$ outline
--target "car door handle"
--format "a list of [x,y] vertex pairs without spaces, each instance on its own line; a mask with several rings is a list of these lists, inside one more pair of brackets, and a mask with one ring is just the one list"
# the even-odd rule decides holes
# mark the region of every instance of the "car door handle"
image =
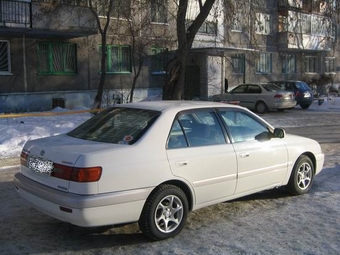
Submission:
[[174,164],[179,167],[181,166],[185,166],[188,165],[188,161],[178,161]]
[[241,158],[245,158],[250,156],[249,152],[245,152],[247,153],[242,153],[239,155]]

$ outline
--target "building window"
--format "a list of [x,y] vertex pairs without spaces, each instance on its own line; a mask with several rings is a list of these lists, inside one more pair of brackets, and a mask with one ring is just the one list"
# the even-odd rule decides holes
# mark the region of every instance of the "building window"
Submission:
[[243,27],[242,23],[244,20],[243,14],[244,15],[241,11],[240,11],[233,13],[233,18],[231,22],[231,30],[234,31],[241,32],[243,31]]
[[271,30],[271,15],[269,14],[260,13],[256,13],[255,22],[255,32],[258,34],[266,35],[270,34]]
[[151,73],[154,74],[164,74],[166,73],[167,55],[167,50],[168,49],[155,47],[151,49],[152,53],[151,64]]
[[77,64],[76,66],[77,61],[76,56],[76,45],[68,43],[38,43],[38,74],[56,75],[60,75],[75,74],[77,70]]
[[167,23],[167,0],[151,0],[151,20],[152,22],[161,23]]
[[256,62],[256,73],[267,74],[272,73],[272,54],[270,53],[261,53],[258,58]]
[[207,34],[216,35],[217,33],[217,24],[218,23],[214,22],[205,21],[200,28],[199,27],[198,33],[202,33]]
[[0,41],[0,75],[4,75],[9,74],[11,73],[11,69],[10,52],[10,45],[9,41]]
[[232,73],[235,74],[244,74],[244,70],[245,70],[244,66],[245,62],[245,55],[243,54],[237,54],[233,56],[232,57]]
[[[106,70],[107,73],[131,73],[132,68],[130,67],[132,66],[131,59],[131,47],[127,45],[108,45],[106,46],[107,52],[106,50],[107,55]],[[101,52],[101,46],[100,48],[100,54]]]
[[312,35],[323,36],[331,36],[333,28],[332,27],[332,22],[330,18],[319,15],[312,15],[311,20],[311,31]]
[[[113,3],[112,9],[110,13],[110,17],[117,18],[129,19],[131,15],[131,0],[114,0]],[[107,15],[108,7],[108,3],[101,3],[98,7],[98,15],[101,16],[106,17]]]
[[325,73],[334,73],[335,71],[335,58],[333,57],[326,57],[325,60]]
[[294,54],[283,54],[282,57],[282,73],[285,74],[291,74],[296,73],[296,55]]
[[314,73],[318,72],[318,63],[317,59],[318,60],[316,56],[305,56],[305,72],[308,73]]

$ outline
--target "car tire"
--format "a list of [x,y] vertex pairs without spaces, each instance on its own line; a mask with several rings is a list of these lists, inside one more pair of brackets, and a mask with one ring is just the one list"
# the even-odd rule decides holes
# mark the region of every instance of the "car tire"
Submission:
[[300,195],[308,193],[312,185],[313,180],[314,176],[314,166],[310,158],[304,155],[303,155],[299,157],[294,165],[289,181],[286,187],[289,193],[293,195]]
[[311,106],[307,104],[308,105],[304,104],[299,106],[303,109],[307,109]]
[[266,112],[267,111],[267,107],[265,103],[262,101],[258,101],[260,102],[257,102],[255,107],[257,112],[261,114]]
[[185,225],[188,213],[188,201],[184,192],[176,186],[165,184],[159,186],[151,193],[144,206],[138,223],[140,228],[144,235],[153,240],[161,240],[175,236],[181,232]]

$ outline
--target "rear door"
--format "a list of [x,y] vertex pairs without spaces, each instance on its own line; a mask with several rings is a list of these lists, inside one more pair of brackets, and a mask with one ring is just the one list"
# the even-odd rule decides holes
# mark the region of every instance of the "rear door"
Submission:
[[243,105],[248,108],[251,109],[255,109],[256,102],[260,99],[262,95],[262,91],[261,87],[255,84],[249,84],[247,87],[246,91],[243,95]]
[[248,103],[247,102],[247,86],[249,85],[244,84],[242,85],[240,85],[233,89],[230,93],[231,96],[233,101],[239,101],[239,105],[246,107],[247,107]]
[[200,110],[181,112],[174,121],[168,140],[167,149],[167,154],[172,173],[176,176],[183,178],[190,183],[194,190],[196,205],[208,204],[218,200],[225,198],[234,194],[236,185],[237,169],[237,163],[233,145],[228,141],[218,119],[217,115],[213,109],[200,109]]

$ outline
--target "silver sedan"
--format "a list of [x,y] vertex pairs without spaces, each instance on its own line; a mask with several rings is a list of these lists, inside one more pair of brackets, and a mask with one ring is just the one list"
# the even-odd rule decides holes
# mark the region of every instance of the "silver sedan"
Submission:
[[279,111],[295,107],[296,103],[294,93],[288,91],[282,90],[277,85],[264,83],[262,84],[242,84],[237,86],[229,92],[212,96],[211,99],[213,101],[228,101],[226,102],[234,101],[232,102],[238,101],[238,104],[252,110],[256,110],[258,113],[263,113],[271,109],[279,110]]

